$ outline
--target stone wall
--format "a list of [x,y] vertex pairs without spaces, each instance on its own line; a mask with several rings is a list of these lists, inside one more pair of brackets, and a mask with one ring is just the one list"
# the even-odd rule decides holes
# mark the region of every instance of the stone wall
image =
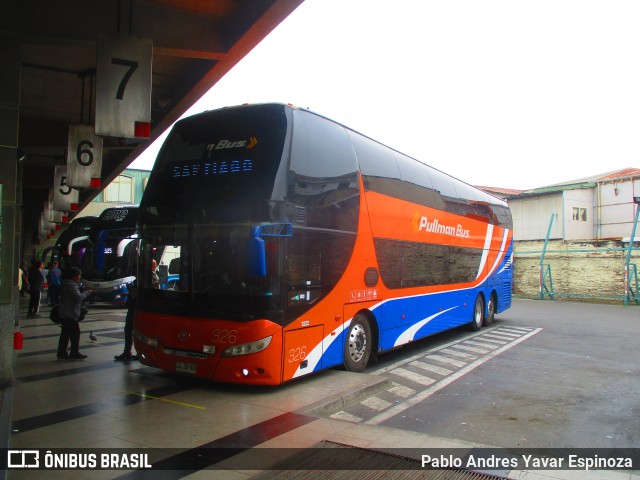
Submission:
[[[550,265],[554,292],[557,298],[570,297],[622,302],[624,297],[624,263],[627,255],[626,246],[620,241],[572,241],[550,240],[547,247],[544,263]],[[515,243],[514,268],[514,294],[528,298],[539,298],[539,267],[541,254],[544,246],[544,241],[521,241]],[[631,262],[640,264],[640,252],[634,250]]]

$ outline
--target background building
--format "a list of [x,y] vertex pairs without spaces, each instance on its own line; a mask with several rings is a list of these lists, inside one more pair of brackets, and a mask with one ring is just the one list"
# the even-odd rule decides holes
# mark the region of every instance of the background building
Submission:
[[151,172],[148,170],[126,169],[94,198],[75,218],[87,216],[99,216],[102,211],[106,208],[123,204],[128,205],[139,204]]
[[514,293],[536,298],[559,297],[594,298],[630,302],[637,293],[637,245],[629,252],[629,242],[636,217],[636,200],[640,195],[640,169],[628,168],[591,177],[523,191],[486,187],[479,187],[508,201],[513,216],[515,248],[514,263]]

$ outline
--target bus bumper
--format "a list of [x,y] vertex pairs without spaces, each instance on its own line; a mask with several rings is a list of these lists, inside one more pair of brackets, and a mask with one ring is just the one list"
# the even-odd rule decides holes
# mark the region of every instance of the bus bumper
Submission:
[[[190,345],[186,341],[184,346],[177,347],[168,345],[162,338],[154,337],[151,328],[147,329],[140,328],[138,324],[141,323],[137,315],[135,322],[134,335],[134,343],[141,362],[145,365],[176,373],[208,379],[219,382],[244,384],[267,385],[276,385],[282,383],[282,333],[279,327],[275,328],[269,344],[264,350],[246,355],[232,356],[222,356],[223,346],[215,346],[215,350],[204,351],[202,343],[198,345]],[[246,331],[251,332],[250,324]],[[196,334],[192,336],[202,338]]]

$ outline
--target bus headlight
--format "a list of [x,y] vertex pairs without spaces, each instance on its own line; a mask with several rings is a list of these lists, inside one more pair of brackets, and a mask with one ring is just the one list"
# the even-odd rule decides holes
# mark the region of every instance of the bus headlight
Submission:
[[153,347],[157,347],[158,345],[158,339],[156,338],[152,338],[148,337],[137,330],[134,330],[134,337],[141,342],[149,346]]
[[271,341],[272,337],[273,336],[269,336],[260,340],[244,344],[235,345],[225,348],[221,354],[221,357],[226,357],[239,356],[251,354],[259,352],[267,348]]

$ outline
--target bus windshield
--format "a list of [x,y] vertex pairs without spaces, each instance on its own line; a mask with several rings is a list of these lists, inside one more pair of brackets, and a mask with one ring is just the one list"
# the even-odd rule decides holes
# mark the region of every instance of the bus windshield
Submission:
[[[283,222],[286,217],[283,199],[286,186],[286,149],[287,121],[284,107],[272,105],[258,109],[249,117],[236,110],[228,110],[208,115],[205,122],[185,119],[177,124],[161,150],[140,206],[142,250],[142,263],[138,266],[140,286],[139,307],[148,312],[171,313],[182,316],[237,320],[268,319],[281,324],[283,313],[280,299],[279,244],[284,240],[280,237],[258,239],[252,232],[252,228],[267,223]],[[267,271],[256,275],[251,251],[255,242],[261,242],[266,255]],[[151,260],[157,261],[161,288],[156,290],[150,282]]]
[[96,282],[105,282],[128,278],[133,275],[132,254],[131,249],[135,247],[134,239],[136,236],[138,206],[119,206],[105,209],[95,222],[91,223],[90,236],[91,248],[83,260],[82,267],[85,280]]
[[127,238],[123,239],[118,239],[106,243],[104,247],[104,264],[103,268],[102,279],[106,281],[114,280],[132,275],[133,269],[132,265],[130,265],[131,251],[135,244],[134,238]]
[[278,236],[264,240],[266,256],[266,272],[256,271],[252,243],[257,240],[250,235],[250,228],[245,225],[235,225],[196,227],[190,224],[180,227],[156,227],[148,231],[143,242],[143,265],[150,265],[153,259],[157,263],[160,282],[160,289],[149,288],[151,267],[148,275],[143,276],[142,281],[141,301],[145,304],[146,310],[200,317],[211,317],[234,320],[269,319],[278,323],[282,322],[281,290],[279,282],[278,261]]

